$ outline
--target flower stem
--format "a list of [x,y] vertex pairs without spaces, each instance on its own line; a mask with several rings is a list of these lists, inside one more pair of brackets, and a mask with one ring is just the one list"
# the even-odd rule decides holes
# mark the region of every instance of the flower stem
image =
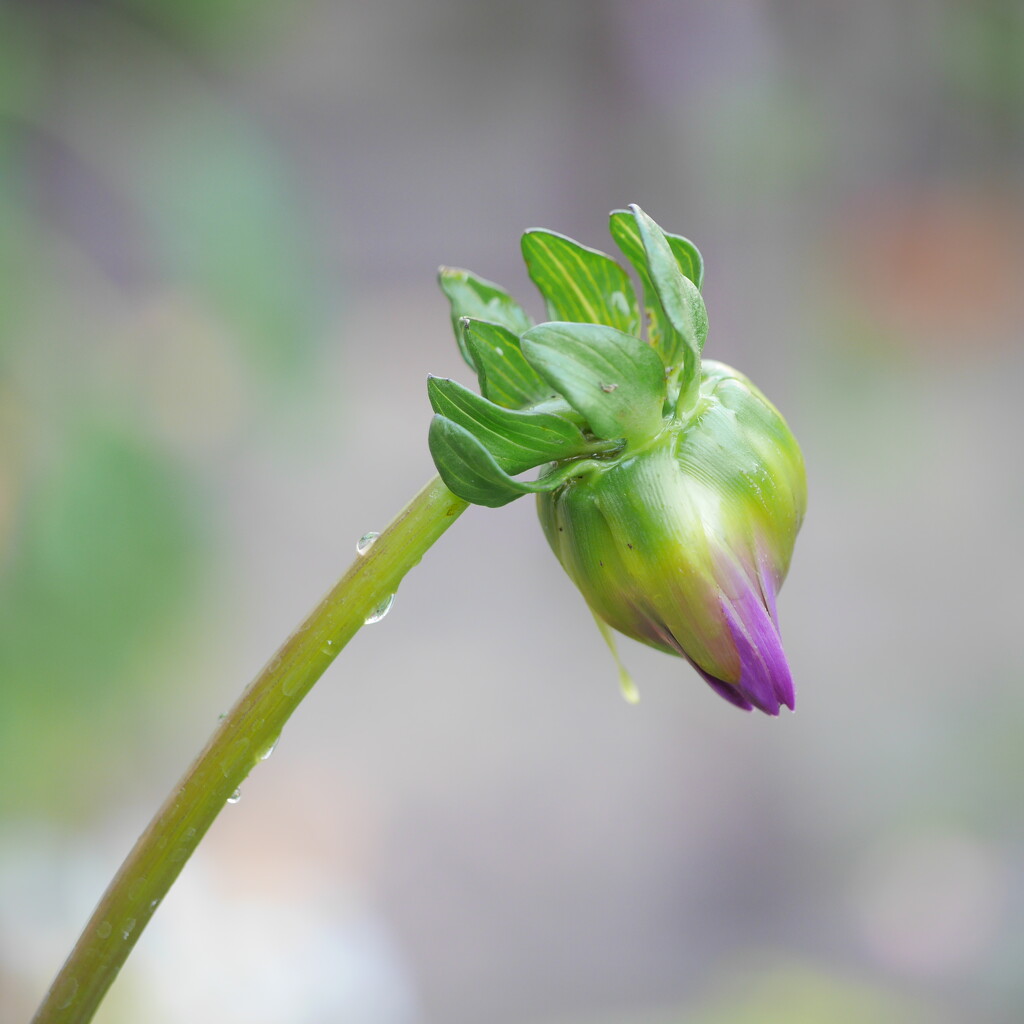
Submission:
[[32,1020],[32,1024],[88,1024],[153,913],[214,820],[254,766],[269,752],[289,717],[336,656],[376,608],[395,592],[403,577],[467,507],[435,477],[405,507],[278,650],[220,722],[215,732],[151,820],[113,879]]

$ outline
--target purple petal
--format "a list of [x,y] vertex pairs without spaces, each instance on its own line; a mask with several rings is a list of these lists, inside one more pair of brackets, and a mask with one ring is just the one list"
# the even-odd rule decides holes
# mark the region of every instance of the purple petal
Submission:
[[779,634],[770,614],[762,601],[761,595],[748,586],[738,598],[731,600],[723,597],[722,608],[741,663],[741,672],[736,687],[748,700],[767,714],[778,715],[782,703],[792,710],[795,702],[792,679]]
[[683,648],[667,628],[654,623],[653,630],[659,639],[688,661],[713,690],[727,701],[745,711],[749,711],[754,708],[735,687],[715,677],[701,667]]
[[688,658],[690,663],[712,689],[720,696],[730,703],[746,711],[753,710],[753,705],[741,695],[735,687],[718,679],[703,669],[692,660]]

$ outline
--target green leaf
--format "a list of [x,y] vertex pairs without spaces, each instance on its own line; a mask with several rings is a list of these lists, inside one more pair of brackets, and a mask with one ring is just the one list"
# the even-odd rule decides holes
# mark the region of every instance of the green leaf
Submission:
[[625,438],[631,442],[638,442],[654,436],[661,428],[665,386],[664,367],[656,352],[638,338],[604,325],[558,322],[536,326],[524,333],[521,340],[523,354],[531,365],[585,417],[594,435],[604,439]]
[[[645,253],[636,220],[631,210],[613,210],[609,218],[610,231],[615,242],[642,276],[647,275]],[[683,236],[663,231],[673,253],[676,257],[680,269],[698,288],[702,289],[704,273],[703,257],[694,243]]]
[[704,270],[703,258],[696,246],[688,239],[682,236],[664,232],[666,238],[680,268],[684,275],[700,290],[702,289]]
[[[646,254],[635,217],[630,211],[618,210],[611,213],[609,221],[610,232],[616,244],[636,270],[642,284],[647,328],[649,344],[664,356],[665,351],[672,351],[679,345],[675,332],[666,316],[653,284],[647,264]],[[666,361],[666,366],[672,366],[670,362]]]
[[441,266],[438,275],[440,287],[450,302],[452,323],[457,342],[464,359],[472,367],[476,369],[461,332],[459,320],[465,317],[488,321],[508,329],[517,336],[532,325],[532,321],[520,305],[498,286],[463,269]]
[[483,444],[465,428],[441,415],[435,415],[431,422],[428,434],[428,446],[439,474],[445,484],[454,494],[472,503],[489,507],[500,507],[525,494],[553,490],[571,477],[585,475],[599,465],[591,460],[581,460],[568,462],[539,481],[531,482],[518,481],[505,472]]
[[553,414],[505,409],[478,395],[452,380],[438,377],[428,377],[428,395],[434,412],[456,423],[471,433],[490,453],[503,470],[515,474],[549,461],[558,460],[590,452],[593,448],[577,426]]
[[529,274],[546,301],[550,320],[603,324],[634,335],[639,335],[640,319],[635,294],[627,274],[617,262],[606,254],[584,246],[562,235],[541,229],[531,229],[522,236],[522,250]]
[[506,408],[520,408],[552,397],[550,388],[529,365],[522,355],[518,336],[500,325],[465,317],[459,323],[463,338],[476,369],[481,390],[485,397]]
[[699,389],[700,371],[700,357],[708,327],[706,309],[697,286],[682,272],[673,250],[660,227],[635,204],[632,209],[644,249],[651,279],[667,319],[675,330],[679,343],[675,351],[662,350],[666,365],[677,366],[681,360],[679,407],[690,408]]
[[[667,367],[677,368],[686,346],[673,324],[673,319],[667,314],[651,274],[650,261],[638,219],[631,211],[617,210],[610,215],[609,226],[614,241],[636,270],[644,286],[644,299],[650,344],[661,353]],[[662,232],[679,271],[699,289],[703,280],[703,260],[697,248],[687,238]],[[706,335],[706,313],[704,317]]]

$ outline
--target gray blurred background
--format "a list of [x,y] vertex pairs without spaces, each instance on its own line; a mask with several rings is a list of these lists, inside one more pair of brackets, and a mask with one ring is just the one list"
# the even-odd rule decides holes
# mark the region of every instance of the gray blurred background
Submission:
[[704,250],[711,331],[705,352],[747,371],[784,411],[807,455],[811,507],[779,609],[798,690],[798,714],[773,721],[728,707],[681,662],[622,641],[643,699],[631,708],[584,605],[546,549],[529,502],[467,513],[403,585],[389,617],[356,637],[219,820],[150,926],[97,1018],[101,1023],[215,1021],[225,1024],[772,1024],[1012,1022],[1024,1017],[1024,659],[1021,642],[1024,224],[1024,7],[1016,0],[616,0],[483,3],[466,0],[96,0],[0,3],[0,1018],[26,1020],[132,840],[244,684],[353,557],[356,538],[383,525],[428,476],[426,372],[466,381],[434,275],[439,262],[467,266],[541,309],[518,259],[519,232],[545,225],[607,250],[606,212],[633,201]]

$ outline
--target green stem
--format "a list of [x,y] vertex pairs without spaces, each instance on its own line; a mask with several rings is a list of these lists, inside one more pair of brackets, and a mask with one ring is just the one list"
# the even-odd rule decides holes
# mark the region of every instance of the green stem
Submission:
[[289,717],[336,656],[378,606],[395,592],[404,576],[468,506],[435,478],[412,499],[367,551],[357,559],[330,592],[278,650],[237,701],[146,828],[113,879],[33,1019],[32,1024],[87,1024],[154,912],[217,815],[256,764],[269,752]]

